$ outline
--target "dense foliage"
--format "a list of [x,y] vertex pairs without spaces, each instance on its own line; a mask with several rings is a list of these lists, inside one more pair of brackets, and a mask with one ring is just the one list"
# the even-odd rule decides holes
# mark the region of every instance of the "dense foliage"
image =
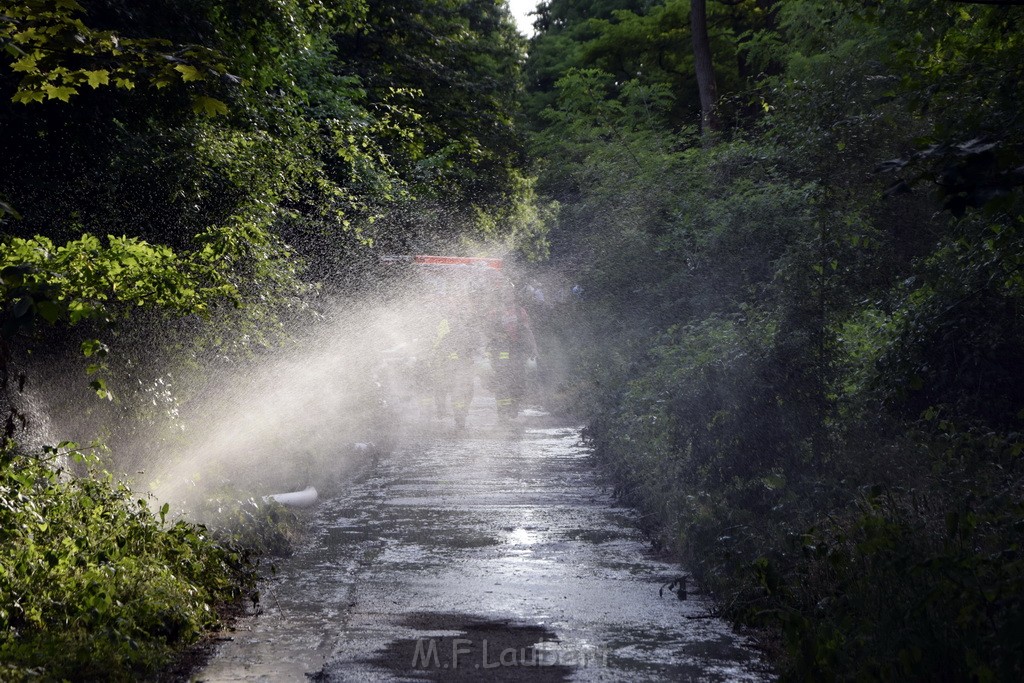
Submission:
[[[0,675],[6,680],[44,676],[49,679],[130,679],[155,671],[177,647],[190,643],[219,620],[217,608],[253,590],[253,568],[242,553],[212,539],[207,529],[181,521],[165,522],[166,506],[156,519],[145,501],[135,499],[127,486],[104,477],[65,477],[47,461],[18,457],[7,448],[0,463],[0,539],[5,550],[0,558]],[[49,459],[65,459],[80,452],[49,452]]]
[[[98,674],[128,678],[159,666],[169,652],[215,622],[215,606],[240,595],[249,580],[243,557],[196,526],[152,514],[124,485],[66,462],[32,424],[43,382],[76,381],[102,398],[76,418],[130,427],[174,411],[153,390],[173,369],[234,367],[315,321],[322,291],[352,295],[374,281],[376,255],[486,241],[534,258],[547,254],[546,225],[559,215],[550,237],[553,266],[578,294],[540,328],[561,328],[574,361],[566,404],[589,419],[588,435],[626,500],[644,510],[658,541],[680,552],[733,618],[778,634],[780,667],[788,679],[1016,680],[1024,677],[1023,455],[1024,451],[1024,245],[1023,8],[1016,2],[773,0],[550,0],[541,4],[526,60],[504,3],[478,0],[327,1],[265,0],[0,0],[0,405],[6,438],[0,468],[0,676]],[[133,461],[115,446],[107,464]],[[536,179],[528,174],[524,121]]]
[[571,405],[589,419],[588,437],[617,480],[620,494],[656,521],[658,541],[678,550],[736,621],[765,626],[780,634],[783,675],[796,679],[1017,680],[1024,672],[1024,651],[1018,638],[1024,615],[1022,432],[1024,214],[1020,77],[1024,64],[1024,9],[1012,3],[759,1],[708,4],[721,128],[701,130],[687,18],[690,2],[598,3],[585,13],[574,3],[551,0],[542,11],[526,68],[541,192],[562,202],[559,225],[552,235],[552,257],[584,294],[565,333],[580,352]]
[[[498,251],[544,254],[544,216],[528,176],[517,122],[523,42],[503,3],[424,0],[393,5],[352,0],[185,0],[1,0],[0,5],[0,400],[5,441],[0,468],[0,676],[133,678],[162,664],[173,649],[194,640],[217,620],[216,608],[243,593],[250,578],[246,559],[199,527],[155,515],[120,482],[66,463],[48,441],[70,425],[107,439],[102,465],[120,473],[164,454],[129,452],[133,430],[170,431],[184,389],[169,380],[178,370],[201,368],[211,381],[225,368],[237,368],[320,320],[324,292],[354,296],[370,283],[378,255],[490,241]],[[236,515],[247,529],[246,548],[280,541],[272,513],[246,510]],[[79,389],[99,395],[84,405]]]

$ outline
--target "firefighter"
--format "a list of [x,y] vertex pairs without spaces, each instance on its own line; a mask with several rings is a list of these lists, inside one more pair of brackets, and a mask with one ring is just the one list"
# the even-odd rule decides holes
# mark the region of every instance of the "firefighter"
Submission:
[[478,331],[464,297],[455,297],[448,305],[445,313],[439,321],[432,350],[432,369],[435,410],[439,419],[447,415],[447,405],[450,396],[455,428],[464,429],[473,395],[473,370],[474,356],[479,348]]
[[511,282],[504,281],[498,286],[496,300],[488,314],[487,325],[488,350],[494,374],[494,389],[499,420],[504,422],[517,417],[526,391],[526,362],[537,358],[537,347],[527,311],[516,301],[514,286]]

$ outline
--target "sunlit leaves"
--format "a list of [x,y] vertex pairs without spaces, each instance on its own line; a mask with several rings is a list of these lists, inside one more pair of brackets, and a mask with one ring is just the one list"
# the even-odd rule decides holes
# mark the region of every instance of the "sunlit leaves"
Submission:
[[203,75],[196,67],[186,64],[179,64],[174,66],[174,70],[180,72],[183,82],[199,81],[204,79]]
[[81,343],[81,349],[83,356],[88,357],[95,356],[100,357],[104,357],[108,354],[109,350],[107,346],[97,339],[87,339]]
[[35,70],[37,66],[37,56],[26,55],[23,57],[13,62],[10,66],[11,70],[17,72],[24,72],[29,73]]
[[[128,314],[132,307],[147,306],[171,309],[184,313],[203,313],[212,299],[235,296],[235,292],[215,266],[204,262],[202,254],[180,256],[167,247],[151,245],[136,238],[108,236],[105,241],[87,234],[78,239],[59,246],[41,235],[31,239],[15,238],[0,246],[0,264],[3,284],[0,288],[9,304],[6,333],[10,334],[20,327],[30,326],[36,314],[50,324],[62,319],[71,325],[92,317],[105,319]],[[103,347],[85,346],[86,355],[102,351]]]
[[153,511],[126,486],[99,472],[83,477],[58,476],[59,468],[74,462],[91,469],[97,463],[90,450],[67,441],[55,446],[44,446],[41,454],[16,452],[14,443],[0,446],[0,651],[3,655],[3,676],[14,680],[42,677],[48,679],[99,678],[130,679],[145,678],[166,661],[175,647],[189,643],[217,622],[216,604],[237,598],[252,582],[249,564],[226,548],[211,541],[205,529],[173,519],[166,504]]
[[158,88],[177,82],[191,83],[208,80],[208,73],[218,78],[227,74],[221,55],[213,50],[196,45],[176,46],[160,38],[122,38],[114,32],[90,28],[81,17],[86,11],[77,3],[66,0],[39,0],[6,3],[0,23],[0,44],[5,44],[11,71],[22,75],[12,101],[25,104],[54,100],[67,102],[85,86],[95,89],[110,85],[112,79],[119,88],[131,89],[138,80],[144,80]]
[[520,63],[523,45],[504,5],[491,3],[454,3],[431,0],[404,0],[398,3],[370,3],[364,38],[340,36],[337,42],[347,73],[357,73],[376,111],[378,104],[400,106],[416,113],[415,121],[394,117],[387,108],[380,111],[414,135],[390,134],[377,142],[403,176],[415,181],[414,189],[419,195],[464,208],[473,203],[499,202],[515,183],[514,177],[522,163],[521,141],[515,129]]
[[[358,31],[366,9],[362,2],[217,2],[192,4],[180,21],[156,22],[156,13],[181,3],[103,3],[103,13],[61,0],[6,1],[0,27],[0,60],[15,103],[5,105],[20,133],[3,137],[4,197],[26,215],[19,223],[9,206],[0,203],[5,233],[0,250],[3,348],[20,362],[32,351],[83,353],[90,391],[116,405],[117,420],[142,421],[117,364],[164,370],[160,362],[194,364],[197,358],[238,358],[289,334],[284,315],[311,306],[313,286],[299,279],[303,263],[286,241],[311,235],[308,253],[343,262],[361,224],[402,200],[407,182],[427,177],[416,165],[426,150],[409,88],[385,81],[382,97],[368,98],[364,84],[336,59],[338,31]],[[64,488],[36,504],[26,493],[43,487],[36,470],[11,510],[40,513],[24,526],[0,508],[0,658],[12,618],[29,655],[66,662],[66,671],[43,675],[57,679],[90,677],[141,678],[110,668],[92,671],[109,636],[111,652],[133,665],[164,644],[188,641],[209,623],[207,596],[229,598],[236,578],[211,561],[201,533],[175,524],[163,508],[169,539],[156,532],[144,504],[122,505],[101,490]],[[491,142],[461,141],[452,148],[474,162],[489,157],[504,169],[510,158]],[[9,601],[7,559],[13,557],[22,601]],[[506,112],[493,119],[504,142],[512,116]],[[54,648],[51,638],[66,634],[82,648]],[[485,172],[478,173],[481,186],[506,188]],[[452,136],[435,123],[432,132],[444,146]],[[142,523],[113,523],[138,511]],[[134,347],[124,339],[133,333],[148,340]],[[93,401],[88,419],[109,409]],[[150,36],[165,27],[173,42]],[[459,96],[456,111],[472,100]]]
[[57,86],[47,83],[42,86],[42,89],[47,99],[56,99],[66,102],[70,101],[71,96],[78,93],[78,91],[75,87],[65,86]]
[[46,98],[46,93],[43,91],[38,91],[33,90],[29,91],[18,91],[12,98],[13,102],[25,104],[33,102],[43,102]]
[[109,391],[105,379],[98,378],[90,381],[89,385],[95,392],[98,397],[102,399],[113,400],[113,394]]
[[109,84],[109,71],[102,69],[83,72],[87,79],[89,86],[95,89],[101,87],[99,86]]

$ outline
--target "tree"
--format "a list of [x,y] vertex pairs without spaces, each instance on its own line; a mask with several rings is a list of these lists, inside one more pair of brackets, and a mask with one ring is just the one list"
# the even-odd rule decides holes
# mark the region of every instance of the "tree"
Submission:
[[517,131],[521,63],[525,46],[504,3],[487,0],[405,0],[394,3],[372,3],[363,24],[336,35],[340,73],[359,80],[374,105],[400,105],[416,112],[416,141],[404,151],[400,163],[414,181],[416,195],[443,198],[452,205],[486,204],[509,188],[516,171],[525,165],[523,143]]
[[[572,408],[585,416],[597,457],[614,475],[624,498],[661,524],[659,532],[729,604],[732,615],[782,633],[784,677],[801,679],[1016,678],[1024,665],[1024,647],[1008,634],[1022,612],[1024,565],[1015,553],[1021,526],[1024,338],[1019,312],[1024,304],[1021,150],[1022,9],[1018,6],[893,0],[871,3],[799,0],[783,3],[745,1],[737,3],[657,3],[641,11],[581,22],[566,65],[540,50],[537,65],[554,84],[535,120],[541,187],[563,202],[552,256],[583,288],[565,315],[583,326],[564,333],[575,356]],[[703,17],[721,97],[676,86],[684,70],[699,79],[695,56],[662,51],[661,69],[650,66],[648,46],[670,34],[654,21],[681,7],[694,8],[683,35],[699,45]],[[679,97],[700,105],[705,139],[679,127]],[[563,29],[535,39],[546,50],[568,40]]]
[[695,70],[698,84],[701,110],[701,128],[706,133],[710,133],[719,129],[720,125],[716,111],[718,100],[718,94],[708,34],[708,26],[706,0],[691,0],[691,23]]
[[[602,4],[603,12],[583,15],[575,11],[564,12],[557,23],[553,18],[538,22],[539,31],[531,41],[526,71],[527,93],[524,108],[534,129],[542,126],[541,112],[555,102],[555,82],[573,68],[598,68],[616,76],[619,83],[636,80],[648,86],[669,84],[676,96],[671,120],[676,127],[693,126],[704,119],[706,107],[712,105],[710,123],[727,121],[741,125],[753,123],[762,113],[758,102],[751,100],[752,68],[745,46],[774,22],[774,7],[763,0],[741,0],[737,2],[693,3],[688,0],[667,0],[648,3],[620,2],[617,7]],[[702,63],[698,70],[698,52]]]
[[649,4],[643,0],[596,0],[585,2],[574,2],[567,0],[552,0],[539,4],[535,23],[536,33],[531,39],[528,52],[529,56],[524,69],[526,88],[524,107],[529,121],[536,126],[540,112],[553,104],[556,96],[556,82],[572,68],[600,67],[609,70],[606,65],[597,64],[584,52],[587,42],[601,36],[616,13],[620,11],[642,12]]

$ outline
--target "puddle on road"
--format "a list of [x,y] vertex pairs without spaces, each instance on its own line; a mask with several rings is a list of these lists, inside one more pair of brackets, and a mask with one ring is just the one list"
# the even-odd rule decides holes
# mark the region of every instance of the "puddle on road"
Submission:
[[[415,637],[394,640],[367,663],[384,670],[401,679],[458,681],[519,681],[525,678],[541,683],[567,681],[573,669],[562,661],[566,655],[550,646],[558,644],[555,632],[541,626],[515,623],[509,620],[491,620],[464,614],[419,613],[407,615],[398,624],[419,632]],[[328,668],[313,680],[332,681]]]

